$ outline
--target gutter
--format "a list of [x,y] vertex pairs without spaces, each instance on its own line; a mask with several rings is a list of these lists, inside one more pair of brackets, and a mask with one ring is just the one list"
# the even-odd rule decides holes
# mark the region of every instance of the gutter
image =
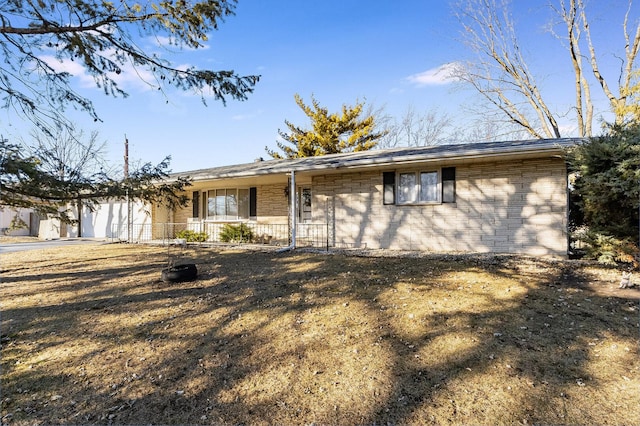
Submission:
[[297,223],[296,206],[296,196],[295,171],[291,169],[290,173],[291,177],[291,185],[289,193],[290,194],[291,210],[291,244],[288,246],[278,250],[277,253],[283,253],[289,251],[291,251],[296,248],[296,227]]

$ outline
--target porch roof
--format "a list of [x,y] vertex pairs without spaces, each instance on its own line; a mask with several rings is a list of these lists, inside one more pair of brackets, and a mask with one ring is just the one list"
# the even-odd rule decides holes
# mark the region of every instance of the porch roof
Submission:
[[296,172],[325,173],[348,169],[358,169],[376,167],[380,168],[404,164],[432,162],[436,161],[463,162],[472,162],[495,158],[512,159],[523,158],[538,158],[563,155],[564,149],[582,142],[581,138],[561,138],[557,139],[542,139],[518,141],[508,141],[443,145],[375,150],[290,159],[276,160],[260,160],[250,163],[225,166],[175,173],[170,177],[189,176],[195,181],[215,179],[253,177],[288,173],[292,171]]

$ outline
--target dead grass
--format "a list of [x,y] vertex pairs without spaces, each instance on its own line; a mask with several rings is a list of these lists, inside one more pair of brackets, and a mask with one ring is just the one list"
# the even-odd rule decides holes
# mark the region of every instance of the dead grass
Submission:
[[28,243],[42,241],[38,237],[30,236],[12,236],[0,235],[0,244]]
[[582,263],[486,256],[452,256],[370,257],[302,252],[283,253],[221,249],[187,249],[178,255],[197,264],[200,278],[192,283],[167,284],[160,281],[160,271],[167,261],[167,248],[126,245],[103,245],[2,254],[1,263],[2,423],[13,425],[54,424],[456,424],[640,424],[639,290],[616,288],[619,272]]

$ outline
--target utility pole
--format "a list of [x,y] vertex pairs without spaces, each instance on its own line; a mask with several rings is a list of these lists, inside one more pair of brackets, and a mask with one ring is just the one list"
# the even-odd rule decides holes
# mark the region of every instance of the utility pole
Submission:
[[126,134],[125,135],[125,141],[124,162],[124,178],[128,180],[129,174],[129,145],[128,140]]
[[124,177],[126,188],[126,194],[127,216],[127,242],[131,243],[132,239],[131,237],[132,231],[132,210],[130,197],[129,192],[129,181],[128,183],[129,175],[129,142],[127,137],[125,133],[124,159]]

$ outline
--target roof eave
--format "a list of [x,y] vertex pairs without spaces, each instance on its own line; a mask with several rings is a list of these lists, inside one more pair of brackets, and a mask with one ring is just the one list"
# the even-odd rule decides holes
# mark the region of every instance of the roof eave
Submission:
[[444,152],[417,154],[400,154],[389,156],[358,158],[354,159],[337,156],[332,156],[328,159],[319,157],[315,164],[307,158],[303,159],[286,160],[280,164],[275,164],[270,167],[258,167],[245,170],[216,173],[206,173],[203,169],[202,173],[189,174],[189,172],[174,174],[174,176],[190,176],[194,182],[211,180],[246,178],[289,173],[293,171],[297,173],[314,173],[323,172],[328,173],[345,170],[365,169],[424,163],[450,162],[459,164],[482,161],[533,158],[540,158],[557,156],[563,158],[566,148],[577,144],[577,139],[563,139],[546,141],[535,145],[521,146],[513,146],[508,148],[500,147],[492,149],[486,149],[471,148],[461,151],[448,153]]

